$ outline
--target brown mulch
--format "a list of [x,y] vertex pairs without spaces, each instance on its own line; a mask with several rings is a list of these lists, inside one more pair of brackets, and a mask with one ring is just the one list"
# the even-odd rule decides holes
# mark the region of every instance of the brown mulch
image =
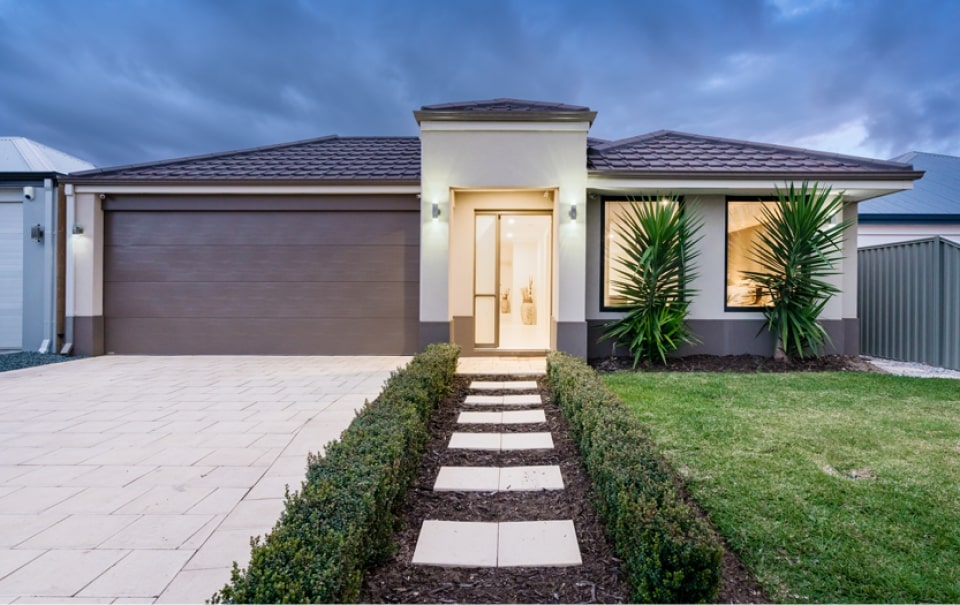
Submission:
[[[523,425],[456,425],[459,412],[473,409],[461,405],[471,380],[511,380],[504,376],[457,377],[452,394],[443,401],[430,422],[431,438],[417,479],[407,493],[399,529],[394,538],[397,549],[389,559],[366,575],[361,602],[394,603],[618,603],[628,601],[631,594],[620,572],[620,561],[615,557],[592,503],[592,487],[563,417],[540,380],[540,390],[548,423]],[[524,521],[573,519],[584,565],[575,567],[509,568],[442,568],[410,564],[423,520],[428,519],[463,521]],[[536,492],[432,492],[432,487],[441,466],[510,466],[559,464],[564,482],[564,490]],[[498,452],[450,450],[446,446],[453,431],[466,432],[551,432],[555,446],[553,450]],[[718,602],[741,603],[770,602],[738,558],[725,546],[723,573],[724,585]],[[496,410],[531,409],[526,406],[496,406]],[[494,409],[477,406],[478,412]],[[494,391],[488,394],[508,394]]]
[[[725,372],[748,373],[817,372],[839,371],[868,372],[880,372],[875,366],[857,356],[830,355],[814,358],[784,362],[776,361],[772,358],[754,355],[737,355],[725,356],[703,355],[694,355],[668,359],[667,364],[647,364],[642,362],[637,366],[636,371],[660,372]],[[597,372],[633,371],[633,359],[628,357],[592,358],[589,363]]]

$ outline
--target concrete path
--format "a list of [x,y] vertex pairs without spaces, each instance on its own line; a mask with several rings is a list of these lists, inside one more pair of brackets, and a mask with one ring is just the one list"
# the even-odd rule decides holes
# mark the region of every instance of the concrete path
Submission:
[[366,400],[377,397],[389,373],[410,360],[400,357],[158,357],[109,356],[0,373],[0,604],[36,602],[164,602],[201,603],[228,580],[231,562],[248,563],[250,537],[268,531],[280,515],[285,484],[296,490],[304,477],[306,455],[339,436]]
[[[556,520],[509,522],[468,522],[428,519],[423,522],[412,559],[413,564],[446,567],[536,567],[581,565],[582,561],[573,520]],[[560,466],[485,467],[475,466],[441,467],[433,489],[438,491],[486,492],[491,495],[504,491],[526,492],[564,489]],[[539,394],[491,396],[468,394],[463,404],[472,409],[458,414],[458,424],[508,424],[518,422],[514,414],[523,414],[523,423],[547,423],[543,410],[472,412],[478,406],[497,408],[504,405],[544,405]],[[490,451],[554,449],[551,432],[499,433],[453,431],[448,444],[449,449]],[[482,364],[461,363],[460,374],[506,374],[512,367],[523,374],[534,373],[528,362],[516,365],[502,359],[493,364],[485,358]],[[469,388],[475,393],[493,390],[516,391],[536,391],[536,381],[502,380],[495,382],[472,381]],[[485,371],[497,367],[498,372]]]

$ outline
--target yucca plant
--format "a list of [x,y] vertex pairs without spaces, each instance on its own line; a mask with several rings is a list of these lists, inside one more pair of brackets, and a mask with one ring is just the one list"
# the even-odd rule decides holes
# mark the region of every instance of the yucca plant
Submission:
[[776,188],[778,201],[772,209],[761,205],[760,232],[750,257],[761,267],[756,271],[743,272],[746,278],[756,281],[764,292],[770,295],[773,303],[764,309],[765,328],[775,336],[774,357],[779,360],[802,358],[808,354],[817,356],[829,338],[818,318],[831,297],[841,290],[826,279],[839,273],[834,268],[842,258],[843,233],[853,223],[849,220],[830,223],[843,209],[842,195],[833,195],[830,187],[824,188],[805,182],[798,188],[791,182],[785,189]]
[[611,339],[628,348],[632,355],[635,369],[641,360],[666,363],[667,355],[684,344],[697,341],[686,325],[691,296],[696,292],[689,287],[696,276],[693,260],[700,253],[696,248],[702,223],[689,212],[681,210],[677,197],[633,200],[614,233],[622,243],[624,258],[613,279],[614,290],[626,300],[628,311],[622,318],[606,324],[603,339]]

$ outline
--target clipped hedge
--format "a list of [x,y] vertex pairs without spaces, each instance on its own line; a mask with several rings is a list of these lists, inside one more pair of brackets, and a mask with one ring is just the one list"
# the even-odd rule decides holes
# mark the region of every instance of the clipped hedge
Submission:
[[712,602],[718,594],[721,581],[722,548],[713,532],[678,495],[674,474],[659,452],[647,428],[604,385],[594,371],[581,360],[553,351],[547,358],[547,377],[553,397],[561,409],[579,446],[585,467],[593,482],[598,512],[621,560],[626,579],[633,592],[631,599],[635,602],[676,603]]
[[415,478],[428,436],[428,422],[434,409],[450,389],[455,373],[459,348],[453,345],[431,345],[404,368],[392,374],[378,400],[365,406],[339,440],[328,447],[324,456],[309,456],[307,474],[300,491],[286,494],[285,509],[273,530],[263,539],[252,539],[252,556],[248,568],[240,569],[235,562],[229,583],[211,598],[213,603],[315,603],[356,602],[359,598],[364,572],[384,559],[390,553],[392,536],[398,521],[397,513],[408,487]]

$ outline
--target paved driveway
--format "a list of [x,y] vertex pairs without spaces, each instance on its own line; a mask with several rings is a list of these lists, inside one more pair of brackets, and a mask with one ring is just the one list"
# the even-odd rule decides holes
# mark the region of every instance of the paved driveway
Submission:
[[297,488],[304,475],[306,453],[318,450],[346,428],[365,399],[376,398],[390,372],[409,360],[401,357],[153,357],[113,356],[94,358],[0,374],[0,603],[54,601],[77,597],[92,602],[202,602],[227,581],[231,562],[247,563],[250,537],[269,530],[280,514],[285,483]]

